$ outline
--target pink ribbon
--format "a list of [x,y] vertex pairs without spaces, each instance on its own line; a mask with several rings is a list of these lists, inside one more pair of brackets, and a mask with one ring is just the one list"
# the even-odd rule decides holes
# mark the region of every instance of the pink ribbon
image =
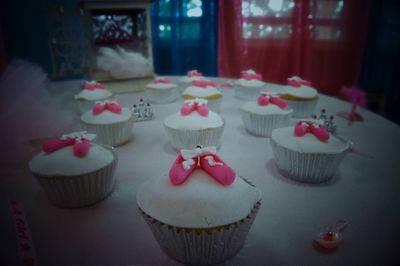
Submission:
[[295,76],[287,79],[288,81],[288,85],[296,87],[300,87],[302,85],[307,86],[311,86],[311,82],[306,80],[301,79],[300,77]]
[[56,151],[68,146],[73,146],[73,151],[74,155],[81,158],[86,156],[89,151],[90,145],[90,141],[95,138],[95,134],[88,134],[84,131],[82,132],[75,132],[70,134],[64,135],[58,139],[52,139],[45,141],[42,147],[43,151],[48,154]]
[[113,101],[104,101],[102,102],[96,102],[92,109],[92,113],[95,115],[99,115],[100,114],[106,110],[108,110],[116,114],[121,113],[122,109],[120,105],[117,102]]
[[188,77],[201,77],[204,75],[196,70],[190,70],[192,71],[188,71],[187,74]]
[[217,83],[213,81],[203,79],[201,80],[193,80],[191,84],[192,84],[192,86],[200,87],[205,88],[210,86],[211,87],[217,87]]
[[294,134],[299,137],[301,137],[308,133],[310,133],[314,135],[317,139],[323,142],[325,142],[329,140],[330,136],[329,132],[321,125],[316,124],[316,123],[305,121],[300,121],[296,123],[294,130]]
[[84,85],[84,89],[89,90],[101,89],[105,89],[105,84],[96,82],[97,81],[89,81],[91,82],[86,81]]
[[282,109],[286,108],[287,106],[287,105],[286,101],[278,96],[265,93],[261,93],[258,98],[258,104],[261,106],[265,106],[269,104],[273,104],[277,106]]
[[153,83],[156,84],[169,84],[172,82],[168,79],[163,78],[160,78],[153,80]]
[[262,78],[261,74],[258,74],[253,71],[242,71],[241,74],[242,78],[246,80],[262,80]]
[[222,185],[227,186],[233,183],[235,179],[236,175],[235,171],[229,166],[220,158],[216,154],[216,147],[205,147],[199,146],[193,150],[182,150],[173,164],[169,172],[169,176],[170,180],[173,185],[177,185],[181,184],[187,180],[189,176],[193,173],[195,169],[199,166],[206,172]]
[[207,104],[207,100],[197,98],[193,100],[186,100],[181,108],[180,113],[181,111],[181,115],[186,116],[193,112],[193,111],[197,111],[201,116],[206,117],[208,114],[209,110]]

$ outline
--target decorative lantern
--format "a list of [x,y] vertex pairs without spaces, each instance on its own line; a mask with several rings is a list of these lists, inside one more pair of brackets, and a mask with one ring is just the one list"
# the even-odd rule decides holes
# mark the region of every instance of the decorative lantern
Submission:
[[151,37],[150,14],[150,1],[122,1],[84,0],[80,4],[85,11],[86,17],[85,16],[86,34],[88,39],[89,47],[87,56],[88,62],[88,67],[87,74],[89,79],[106,82],[112,87],[121,86],[125,87],[129,84],[130,89],[142,89],[144,84],[148,83],[153,76],[153,66]]

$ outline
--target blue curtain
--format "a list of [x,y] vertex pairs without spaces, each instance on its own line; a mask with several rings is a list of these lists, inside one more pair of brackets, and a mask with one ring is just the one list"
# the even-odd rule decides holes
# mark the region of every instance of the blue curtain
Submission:
[[[373,0],[370,16],[362,73],[360,87],[366,90],[366,93],[382,95],[384,98],[384,115],[396,123],[400,125],[400,68],[400,16],[397,15],[400,8],[400,1],[388,0]],[[374,106],[367,106],[371,109],[374,110]]]
[[153,53],[155,73],[159,75],[183,75],[189,70],[195,69],[208,76],[216,76],[217,72],[217,13],[218,4],[216,0],[156,0],[152,2],[151,11],[153,49]]

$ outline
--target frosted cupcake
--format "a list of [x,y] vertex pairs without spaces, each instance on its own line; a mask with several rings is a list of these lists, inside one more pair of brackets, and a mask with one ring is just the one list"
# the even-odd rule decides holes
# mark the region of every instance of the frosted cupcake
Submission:
[[171,80],[165,78],[159,77],[155,79],[154,79],[152,83],[148,84],[145,88],[145,91],[148,98],[151,102],[156,103],[167,103],[172,102],[176,99],[178,98],[177,85],[172,83]]
[[197,145],[214,146],[219,146],[225,123],[221,117],[214,112],[209,110],[207,106],[207,101],[202,99],[196,99],[192,100],[186,100],[181,108],[180,112],[175,113],[164,119],[164,127],[172,146],[177,149],[194,149]]
[[236,81],[234,86],[235,90],[235,97],[241,100],[251,101],[255,101],[265,84],[262,80],[262,75],[258,74],[253,70],[247,70],[241,72],[241,78]]
[[288,125],[293,112],[293,110],[288,108],[286,102],[278,96],[272,93],[262,92],[258,97],[257,101],[249,102],[245,104],[240,108],[241,114],[242,119],[246,129],[251,133],[255,135],[265,137],[269,137],[273,129],[281,127],[284,127]]
[[192,70],[188,71],[186,76],[180,78],[179,81],[180,85],[179,87],[180,91],[182,91],[186,88],[191,85],[192,81],[204,79],[203,74],[199,72],[196,70]]
[[183,263],[193,265],[208,265],[221,263],[234,256],[240,251],[254,219],[260,206],[261,192],[242,177],[236,175],[235,171],[216,155],[215,147],[199,147],[193,150],[182,150],[173,164],[168,174],[148,179],[139,189],[136,197],[137,203],[144,218],[156,239],[165,253],[172,258]]
[[197,80],[192,82],[190,86],[183,91],[182,94],[183,99],[187,100],[192,99],[199,98],[207,100],[209,109],[213,111],[219,113],[222,100],[222,93],[216,89],[217,83],[206,79]]
[[300,121],[293,127],[288,127],[276,129],[272,131],[271,142],[277,166],[281,173],[284,175],[302,182],[315,183],[320,183],[330,180],[335,174],[340,164],[349,148],[349,144],[340,140],[332,135],[321,125],[311,122]]
[[86,112],[81,116],[81,120],[88,130],[97,134],[97,142],[113,146],[117,146],[126,143],[131,138],[133,125],[136,120],[136,115],[127,108],[123,108],[115,101],[99,101],[94,104],[92,110]]
[[313,115],[318,101],[318,93],[316,89],[311,87],[311,82],[302,79],[299,77],[295,76],[288,79],[288,86],[285,86],[280,94],[282,98],[286,100],[289,107],[293,109],[293,117],[298,117],[300,118],[305,117],[309,117]]
[[83,90],[78,93],[74,97],[78,104],[78,106],[80,113],[83,113],[91,109],[94,104],[96,101],[105,100],[111,98],[112,94],[112,93],[105,88],[105,84],[96,82],[97,81],[85,81],[84,85],[83,86]]
[[92,204],[104,199],[112,190],[114,182],[114,173],[117,162],[117,155],[111,147],[107,147],[91,143],[95,136],[94,134],[86,134],[86,132],[75,132],[70,134],[64,135],[60,138],[46,141],[43,145],[43,151],[34,157],[29,163],[30,170],[40,183],[52,203],[61,207],[80,207]]

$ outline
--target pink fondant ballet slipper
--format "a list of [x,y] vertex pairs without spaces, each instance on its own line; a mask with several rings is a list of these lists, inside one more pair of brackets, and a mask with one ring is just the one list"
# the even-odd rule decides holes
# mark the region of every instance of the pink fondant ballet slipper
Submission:
[[72,145],[75,141],[75,140],[71,138],[68,138],[64,140],[58,139],[51,139],[44,142],[42,146],[42,150],[46,153],[51,153],[67,146]]
[[270,100],[269,101],[269,97],[266,97],[268,96],[264,94],[260,94],[258,98],[258,104],[262,106],[264,106],[268,104]]
[[185,116],[190,114],[194,109],[194,105],[187,104],[183,104],[180,111],[181,113],[181,115]]
[[101,113],[105,110],[106,106],[105,108],[105,104],[100,103],[96,103],[93,107],[92,109],[92,113],[95,115],[97,115]]
[[308,126],[303,124],[305,122],[299,121],[295,126],[294,131],[295,135],[300,137],[305,135],[307,132]]
[[116,102],[109,102],[111,103],[107,103],[107,109],[114,113],[121,113],[122,109],[120,105]]
[[84,157],[88,154],[90,145],[90,143],[89,141],[85,139],[80,139],[82,140],[75,140],[75,142],[73,145],[73,151],[75,156],[80,157]]
[[[184,182],[185,182],[192,172],[196,169],[198,162],[198,158],[192,158],[188,160],[186,160],[181,156],[183,155],[178,155],[169,172],[169,176],[170,180],[173,185],[178,185]],[[185,165],[184,162],[188,162]],[[194,161],[189,161],[192,160]]]
[[312,125],[311,129],[311,133],[315,135],[319,140],[324,142],[328,140],[329,140],[330,135],[328,131],[323,127],[313,127]]
[[197,108],[197,112],[202,116],[207,116],[209,111],[208,106],[204,104],[202,105],[198,105]]
[[271,97],[270,100],[270,102],[276,105],[282,109],[286,108],[287,106],[287,104],[285,100],[278,97]]
[[227,186],[233,183],[235,179],[236,175],[235,171],[230,167],[221,159],[216,155],[214,154],[207,154],[209,155],[205,155],[200,158],[200,162],[201,168],[213,177],[220,183],[225,186]]

